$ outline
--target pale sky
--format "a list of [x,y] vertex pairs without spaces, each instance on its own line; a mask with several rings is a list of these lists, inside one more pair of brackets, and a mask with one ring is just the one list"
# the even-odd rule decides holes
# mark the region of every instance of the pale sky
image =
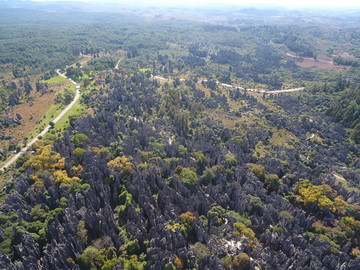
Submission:
[[103,2],[122,3],[145,4],[149,5],[160,4],[168,5],[177,4],[196,5],[198,4],[205,5],[210,3],[215,4],[221,4],[244,5],[248,6],[255,5],[259,5],[263,4],[267,6],[274,4],[275,5],[279,5],[287,7],[324,7],[322,8],[331,7],[360,7],[360,0],[131,0],[91,0],[32,0],[35,1],[66,1],[89,2]]

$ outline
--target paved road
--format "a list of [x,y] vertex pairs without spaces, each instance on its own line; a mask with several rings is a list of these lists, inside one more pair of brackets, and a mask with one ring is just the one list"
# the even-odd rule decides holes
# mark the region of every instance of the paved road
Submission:
[[[270,94],[274,94],[285,93],[301,91],[305,89],[305,87],[297,87],[299,88],[284,89],[269,91],[268,91],[261,89],[250,89],[246,88],[247,91],[261,93]],[[237,88],[243,90],[245,90],[245,88],[239,86],[235,86],[228,84],[222,83],[218,81],[216,81],[217,84],[228,88]],[[154,76],[152,73],[150,77],[159,80],[165,80],[169,81],[171,79],[158,76]],[[180,81],[184,81],[186,79],[180,79]],[[205,82],[207,82],[207,80],[202,80]]]
[[121,57],[116,64],[114,69],[117,70],[119,67],[120,62],[125,58]]
[[[305,87],[299,87],[297,88],[286,89],[282,89],[276,90],[268,91],[261,89],[246,89],[247,91],[261,93],[270,94],[274,94],[285,93],[301,91],[305,89]],[[217,81],[216,83],[219,85],[230,88],[237,88],[243,90],[245,90],[245,88],[239,86],[235,86],[227,84],[221,83]]]
[[[44,136],[48,131],[50,129],[50,125],[49,125],[42,131],[32,140],[14,156],[4,165],[0,168],[0,171],[3,171],[10,166],[25,152],[37,141],[38,141],[40,136]],[[52,121],[56,123],[68,112],[77,101],[80,97],[80,84],[78,84],[74,81],[71,79],[67,78],[64,74],[60,73],[60,70],[57,70],[58,75],[65,78],[69,80],[74,84],[76,85],[76,94],[72,102]]]

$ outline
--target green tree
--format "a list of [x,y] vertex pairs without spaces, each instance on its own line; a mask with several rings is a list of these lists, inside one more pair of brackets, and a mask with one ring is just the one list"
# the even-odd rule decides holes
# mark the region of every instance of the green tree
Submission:
[[279,178],[276,174],[266,174],[265,177],[265,185],[267,189],[274,191],[278,190],[279,186],[280,186],[281,182]]
[[80,133],[76,134],[72,136],[72,141],[76,147],[83,147],[85,143],[87,143],[89,141],[89,137],[87,135]]

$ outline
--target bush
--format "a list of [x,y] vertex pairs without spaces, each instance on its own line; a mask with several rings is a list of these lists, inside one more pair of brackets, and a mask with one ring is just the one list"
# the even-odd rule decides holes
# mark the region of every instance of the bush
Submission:
[[188,211],[180,215],[180,219],[182,223],[190,225],[194,224],[193,223],[196,219],[196,217],[190,212]]
[[237,235],[242,235],[247,238],[248,238],[252,245],[255,245],[257,241],[256,240],[258,239],[256,239],[254,231],[251,229],[246,227],[243,223],[239,222],[235,222],[237,223],[234,223],[234,234]]
[[248,196],[250,199],[250,203],[253,207],[258,208],[262,207],[263,205],[263,204],[260,198],[256,196],[248,195]]
[[205,244],[198,242],[191,246],[191,251],[192,249],[195,253],[195,257],[198,262],[199,262],[204,258],[209,255],[211,255],[211,251]]
[[231,168],[236,167],[237,163],[237,161],[234,155],[228,154],[225,157],[225,167],[227,168]]
[[294,219],[293,215],[292,215],[287,211],[280,211],[279,215],[284,218],[288,219],[289,221],[293,221]]
[[274,191],[278,190],[279,186],[280,186],[281,182],[279,178],[276,174],[266,174],[265,177],[265,184],[266,188],[272,191]]
[[202,174],[204,170],[207,163],[207,160],[203,153],[200,151],[196,152],[195,153],[195,158],[197,166],[197,170],[198,174]]
[[89,137],[87,135],[80,133],[76,134],[72,136],[72,141],[76,147],[83,147],[85,143],[87,143],[89,141]]
[[59,201],[59,206],[63,208],[66,208],[68,205],[68,199],[64,197],[61,197]]
[[226,210],[220,206],[215,205],[208,211],[207,216],[209,221],[211,225],[215,225],[216,226],[221,225],[225,216]]
[[233,261],[233,266],[235,269],[246,270],[250,268],[250,257],[245,253],[239,253],[238,255],[234,256]]
[[201,177],[202,181],[203,184],[206,185],[212,182],[215,178],[216,177],[214,171],[211,169],[206,169],[203,173]]
[[176,168],[177,175],[179,178],[189,190],[194,191],[195,187],[197,186],[198,180],[197,174],[195,172],[188,168],[183,168],[179,166]]
[[265,178],[265,168],[261,165],[254,164],[256,165],[252,165],[251,170],[254,174],[256,176],[261,180],[263,181]]
[[80,163],[81,163],[86,152],[86,150],[82,148],[77,147],[77,148],[74,149],[73,154],[75,155],[76,159],[77,162]]

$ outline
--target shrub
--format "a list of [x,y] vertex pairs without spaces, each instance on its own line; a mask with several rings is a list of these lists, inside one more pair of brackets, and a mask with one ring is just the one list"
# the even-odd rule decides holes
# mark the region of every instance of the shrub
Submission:
[[225,167],[228,168],[236,167],[237,163],[237,161],[234,155],[230,154],[226,154],[228,155],[225,155]]
[[85,226],[85,222],[82,220],[80,220],[77,227],[77,233],[76,233],[79,238],[80,238],[82,242],[86,243],[87,241],[88,234],[87,234],[88,232]]
[[288,219],[289,221],[293,221],[294,219],[293,215],[292,215],[287,211],[280,211],[279,215],[284,218]]
[[207,160],[203,153],[200,151],[193,153],[195,154],[195,158],[197,166],[197,170],[198,174],[202,174],[204,170],[207,163]]
[[337,192],[330,187],[330,186],[325,184],[321,185],[313,185],[309,180],[305,179],[300,179],[298,183],[295,184],[295,190],[300,194],[297,198],[298,201],[303,203],[306,205],[309,203],[316,202],[321,209],[326,208],[333,212],[342,212],[347,204],[342,198],[342,197],[337,195]]
[[250,203],[253,207],[258,208],[262,207],[263,205],[263,204],[260,198],[256,196],[248,195],[248,196],[250,199]]
[[77,147],[77,148],[74,149],[73,154],[75,155],[76,159],[77,162],[80,163],[81,163],[86,152],[86,150],[82,148]]
[[114,171],[120,171],[124,176],[128,176],[132,174],[133,173],[132,164],[126,156],[119,156],[112,160],[107,163],[108,166]]
[[255,236],[255,234],[253,230],[249,228],[247,228],[244,224],[240,222],[236,222],[235,224],[234,222],[234,230],[235,228],[234,234],[237,235],[242,235],[247,238],[248,238],[251,244],[254,245],[256,244],[257,240]]
[[89,141],[89,137],[87,135],[80,133],[76,134],[72,136],[72,141],[76,147],[83,147],[83,145]]
[[177,256],[176,256],[174,260],[174,264],[177,270],[184,269],[185,265],[185,263],[183,259],[181,257]]
[[275,191],[278,189],[281,183],[281,182],[279,178],[276,174],[266,174],[265,177],[265,185],[267,189]]
[[191,251],[192,249],[195,253],[195,257],[198,262],[199,262],[204,258],[209,255],[211,255],[211,251],[205,244],[198,242],[197,242],[192,246],[191,247]]
[[226,256],[220,260],[222,261],[222,262],[226,270],[227,268],[228,270],[231,269],[232,264],[232,260],[230,256]]
[[265,178],[265,168],[261,165],[254,164],[253,166],[252,164],[251,170],[254,174],[256,176],[261,180],[263,181]]
[[194,224],[193,223],[196,219],[196,217],[190,212],[188,211],[180,215],[180,219],[182,223],[190,225]]
[[63,208],[66,208],[68,205],[68,199],[64,197],[61,197],[59,201],[59,206]]
[[194,191],[195,188],[198,182],[198,178],[196,173],[190,169],[188,168],[183,168],[179,166],[178,166],[176,170],[178,178],[180,179],[189,190]]
[[202,178],[202,182],[205,186],[206,185],[212,182],[215,178],[216,177],[214,172],[213,169],[206,169],[203,173],[201,177]]
[[250,257],[245,253],[239,253],[239,254],[234,256],[233,261],[233,266],[235,269],[246,270],[250,268]]
[[79,182],[80,180],[80,178],[76,177],[69,177],[66,171],[64,170],[58,170],[53,173],[53,174],[55,178],[55,182],[64,183],[69,183],[69,184],[73,182]]
[[207,216],[209,221],[211,225],[215,225],[216,226],[221,225],[225,216],[226,210],[220,206],[215,205],[208,211]]

